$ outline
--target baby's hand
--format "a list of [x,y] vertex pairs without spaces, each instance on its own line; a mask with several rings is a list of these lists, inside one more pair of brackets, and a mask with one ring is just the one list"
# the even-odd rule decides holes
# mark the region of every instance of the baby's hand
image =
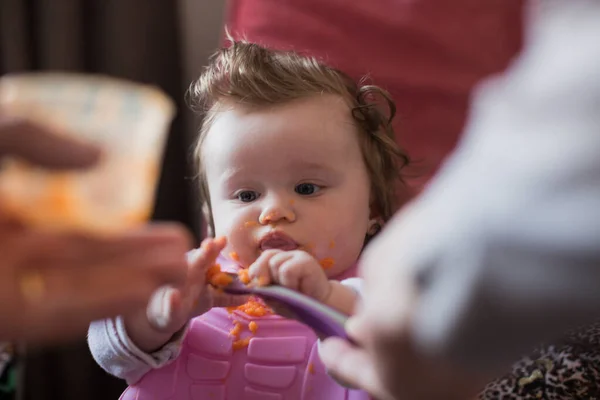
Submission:
[[188,255],[188,273],[185,286],[180,288],[164,287],[156,291],[149,302],[147,309],[148,322],[157,330],[173,334],[181,329],[191,317],[208,311],[211,306],[210,297],[206,291],[210,290],[206,285],[206,272],[214,264],[216,259],[227,243],[225,238],[212,239],[208,238],[203,241],[201,247],[192,251]]
[[206,271],[215,264],[216,259],[227,243],[225,238],[209,239],[204,240],[200,248],[192,251],[188,255],[188,272],[185,285],[181,287],[164,287],[157,290],[151,298],[145,311],[137,315],[133,315],[125,318],[126,329],[131,340],[141,349],[149,352],[161,347],[172,338],[172,336],[183,328],[190,318],[204,313],[213,307],[224,307],[242,304],[246,299],[241,296],[226,295],[217,291],[206,283]]
[[316,259],[306,252],[301,250],[285,251],[273,249],[263,252],[253,264],[249,267],[249,277],[262,286],[271,282],[275,282],[283,286],[296,290],[309,296],[321,302],[326,303],[332,291],[331,284],[322,267]]

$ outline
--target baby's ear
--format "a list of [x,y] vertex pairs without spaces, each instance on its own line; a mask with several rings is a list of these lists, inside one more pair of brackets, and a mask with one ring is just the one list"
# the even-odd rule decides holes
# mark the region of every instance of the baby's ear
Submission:
[[372,236],[376,235],[382,228],[383,226],[383,221],[381,218],[377,217],[375,218],[371,218],[369,221],[368,229],[367,231],[367,235]]
[[[381,216],[382,214],[376,201],[372,201],[370,205],[369,223],[367,233],[370,237],[379,232],[385,222]],[[370,232],[374,231],[374,233]]]

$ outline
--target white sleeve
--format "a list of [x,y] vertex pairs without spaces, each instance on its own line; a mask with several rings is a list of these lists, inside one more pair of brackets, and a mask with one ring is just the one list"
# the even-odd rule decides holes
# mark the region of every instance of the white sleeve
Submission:
[[359,298],[362,296],[363,290],[363,278],[353,277],[351,278],[343,279],[340,283],[345,286],[351,289],[357,294]]
[[159,368],[178,358],[181,348],[181,343],[185,335],[185,331],[175,337],[168,343],[156,352],[149,354],[142,351],[134,344],[128,336],[121,316],[114,319],[107,319],[93,322],[90,326],[88,332],[88,344],[94,359],[108,373],[119,378],[126,380],[128,384],[134,384],[152,369]]
[[417,344],[423,351],[448,357],[476,368],[505,367],[539,341],[556,338],[566,330],[600,318],[600,2],[596,0],[543,0],[539,5],[531,25],[523,53],[503,76],[484,84],[476,93],[469,123],[462,141],[441,172],[412,207],[419,216],[410,220],[423,245],[402,249],[421,274],[422,295],[415,314],[413,333]]

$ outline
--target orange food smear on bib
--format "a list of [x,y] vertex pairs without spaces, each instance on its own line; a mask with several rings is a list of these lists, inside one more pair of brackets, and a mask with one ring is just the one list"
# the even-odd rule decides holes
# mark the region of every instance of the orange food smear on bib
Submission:
[[248,329],[253,333],[257,333],[256,332],[258,329],[258,325],[255,321],[251,321],[248,325]]
[[235,308],[237,310],[241,311],[249,316],[256,317],[262,317],[271,314],[272,310],[267,306],[258,300],[256,299],[250,299],[249,301],[242,305]]
[[[239,320],[233,320],[234,327],[229,332],[234,339],[232,346],[233,350],[239,350],[247,347],[259,328],[257,321],[249,321],[246,326],[243,321]],[[258,298],[252,297],[245,303],[239,306],[227,307],[227,311],[230,313],[234,313],[235,311],[239,311],[247,315],[247,316],[257,318],[271,315],[274,311]],[[241,339],[240,336],[245,325],[250,332],[252,335]],[[235,318],[235,314],[230,317],[231,318]],[[239,272],[247,271],[248,270],[243,270]]]
[[247,337],[247,338],[237,340],[232,343],[232,347],[234,351],[237,350],[239,350],[247,347],[249,344],[251,337]]
[[234,337],[239,338],[240,334],[242,330],[242,324],[238,321],[234,321],[234,327],[229,331],[230,335]]

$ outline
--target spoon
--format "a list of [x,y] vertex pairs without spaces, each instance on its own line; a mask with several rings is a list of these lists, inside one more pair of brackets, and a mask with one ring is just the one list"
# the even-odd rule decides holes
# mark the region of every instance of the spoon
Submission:
[[317,332],[322,339],[332,336],[336,336],[349,340],[344,327],[348,317],[342,313],[328,306],[323,304],[312,298],[294,290],[278,285],[256,286],[255,287],[249,286],[240,281],[236,274],[229,274],[232,278],[232,282],[221,289],[228,294],[242,294],[259,296],[267,301],[274,301],[281,304],[294,313],[297,318]]

